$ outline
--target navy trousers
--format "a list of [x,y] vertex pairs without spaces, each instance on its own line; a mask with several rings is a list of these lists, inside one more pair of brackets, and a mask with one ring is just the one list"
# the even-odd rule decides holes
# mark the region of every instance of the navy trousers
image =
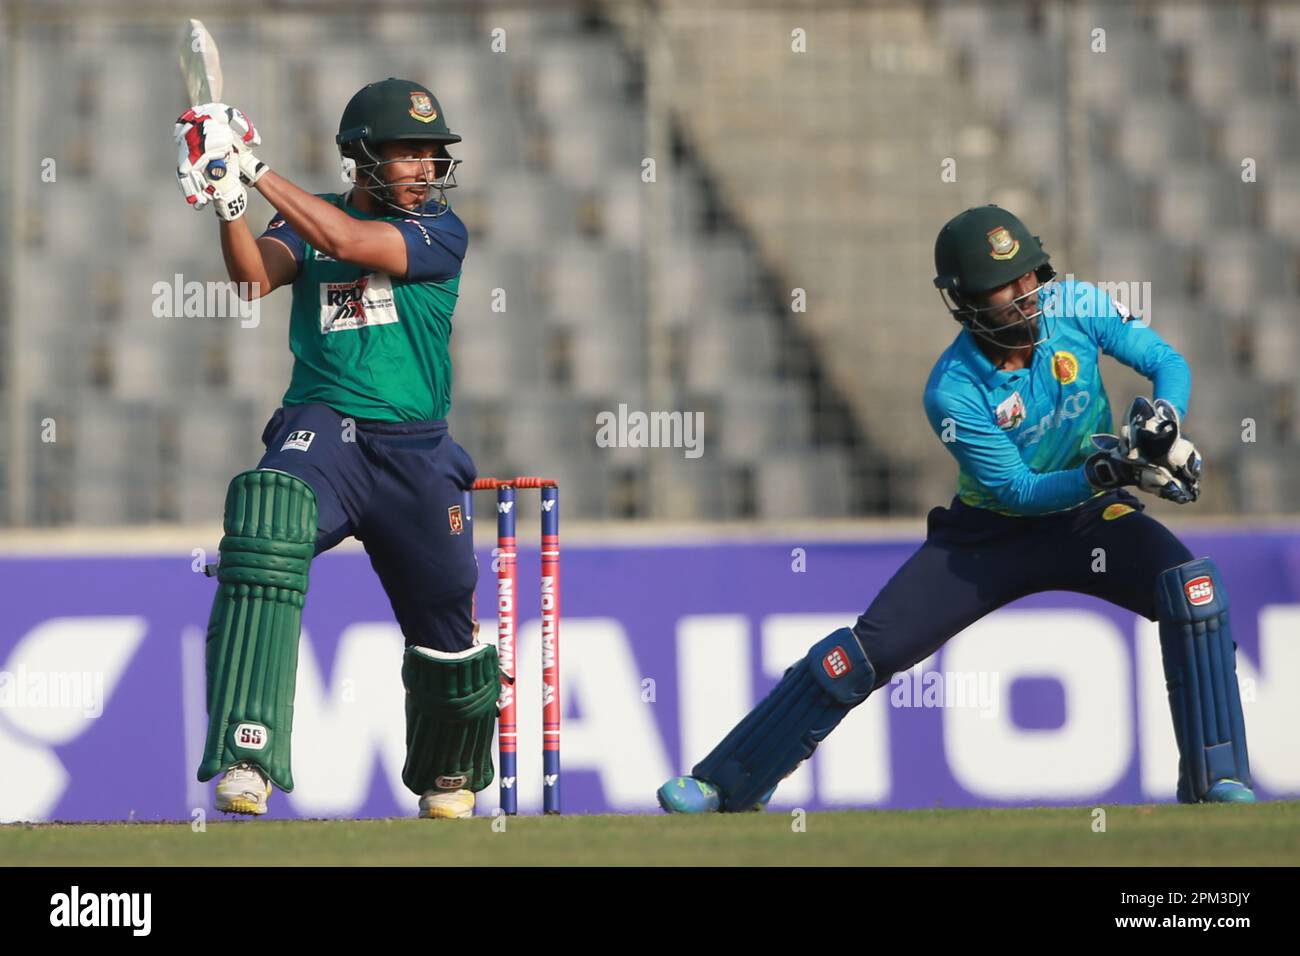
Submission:
[[469,648],[473,635],[473,596],[478,573],[469,526],[461,512],[464,491],[478,475],[471,457],[449,435],[446,421],[392,423],[350,422],[327,405],[309,404],[282,407],[271,417],[262,438],[267,450],[257,467],[283,471],[302,479],[314,489],[318,506],[317,555],[352,535],[362,542],[390,602],[407,644],[452,652]]
[[[1136,497],[1122,490],[1098,496],[1069,512],[1035,517],[1004,516],[954,500],[951,506],[930,511],[926,543],[897,571],[853,627],[877,675],[876,688],[930,655],[959,631],[996,609],[1028,594],[1054,590],[1071,591],[1097,596],[1155,621],[1156,580],[1163,571],[1191,560],[1193,555],[1166,527],[1143,513],[1144,506]],[[1103,550],[1105,572],[1094,570],[1098,548]]]

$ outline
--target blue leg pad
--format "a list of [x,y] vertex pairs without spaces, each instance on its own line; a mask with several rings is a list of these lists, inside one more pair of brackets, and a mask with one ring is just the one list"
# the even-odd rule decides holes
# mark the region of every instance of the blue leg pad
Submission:
[[1191,803],[1204,801],[1216,782],[1230,780],[1251,788],[1244,722],[1235,668],[1235,646],[1230,633],[1228,596],[1214,562],[1200,558],[1165,571],[1157,580],[1155,604],[1158,616],[1162,657],[1175,733],[1180,754],[1177,796],[1180,802]]
[[866,699],[875,683],[875,673],[852,629],[842,627],[813,646],[806,657],[787,670],[778,686],[749,713],[706,758],[693,768],[692,775],[713,784],[721,795],[720,810],[735,812],[749,811],[816,749],[818,745],[854,706]]

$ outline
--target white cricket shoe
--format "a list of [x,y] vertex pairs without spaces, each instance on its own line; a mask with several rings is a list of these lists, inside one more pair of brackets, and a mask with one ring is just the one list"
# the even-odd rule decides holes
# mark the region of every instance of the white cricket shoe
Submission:
[[268,800],[272,787],[268,777],[257,765],[247,761],[240,761],[227,770],[216,786],[215,805],[217,810],[229,813],[252,815],[264,815],[268,808]]
[[439,819],[455,819],[472,817],[475,804],[475,796],[473,792],[463,789],[451,791],[428,791],[419,800],[419,814],[420,818]]

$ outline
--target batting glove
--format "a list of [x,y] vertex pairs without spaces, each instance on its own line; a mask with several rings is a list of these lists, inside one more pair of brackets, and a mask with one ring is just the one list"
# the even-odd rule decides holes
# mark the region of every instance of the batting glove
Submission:
[[213,167],[209,178],[209,166],[214,163],[223,163],[235,146],[236,136],[229,124],[226,115],[228,108],[218,102],[192,107],[179,117],[174,127],[173,136],[178,148],[177,176],[181,190],[187,201],[193,208],[202,208],[211,198],[210,180],[220,179],[221,167]]
[[[269,168],[252,154],[252,147],[261,144],[260,137],[251,120],[242,110],[220,103],[210,103],[191,108],[178,119],[174,129],[174,138],[178,145],[178,180],[182,192],[190,206],[201,208],[215,193],[214,188],[225,175],[224,163],[233,162],[245,184],[252,185]],[[228,195],[234,195],[235,190],[227,190]]]
[[252,148],[261,144],[260,136],[247,114],[237,108],[229,107],[229,124],[236,137],[235,147],[237,151],[240,177],[246,186],[253,186],[270,167],[254,155]]
[[237,167],[235,154],[233,150],[228,156],[227,174],[214,181],[209,179],[209,186],[216,215],[224,221],[231,222],[241,217],[246,210],[248,198],[247,189],[235,171]]

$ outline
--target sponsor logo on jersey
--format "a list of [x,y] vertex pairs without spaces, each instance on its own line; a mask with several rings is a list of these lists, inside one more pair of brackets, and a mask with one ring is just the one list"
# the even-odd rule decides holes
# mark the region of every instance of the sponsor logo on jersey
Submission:
[[1020,394],[1018,391],[997,405],[995,412],[998,427],[1004,430],[1009,430],[1018,427],[1024,420],[1026,416],[1026,407]]
[[831,679],[837,679],[848,673],[852,668],[847,654],[842,647],[837,646],[824,656],[822,663],[823,668]]
[[352,330],[364,327],[396,323],[398,319],[390,278],[385,274],[375,272],[348,282],[320,282],[320,329],[323,334]]
[[294,450],[307,451],[315,436],[315,432],[308,430],[296,430],[289,433],[280,450]]
[[268,734],[265,727],[259,724],[251,723],[241,723],[235,728],[234,737],[235,745],[242,749],[259,751],[265,749]]
[[409,218],[403,221],[414,225],[418,229],[422,236],[426,246],[431,246],[431,238],[425,227],[418,220]]
[[437,789],[444,790],[456,790],[463,789],[467,781],[467,777],[463,775],[458,775],[454,776],[444,775],[435,778],[435,785]]
[[1114,520],[1130,513],[1133,513],[1136,509],[1129,505],[1116,503],[1118,504],[1112,504],[1105,508],[1102,514],[1103,520],[1109,521]]
[[448,512],[450,532],[453,535],[458,535],[462,533],[464,529],[462,509],[460,505],[453,505],[448,508]]
[[1201,606],[1211,603],[1214,599],[1214,592],[1212,580],[1209,576],[1201,575],[1187,582],[1184,587],[1188,602],[1193,606]]
[[1078,417],[1089,407],[1092,396],[1088,391],[1078,391],[1066,397],[1059,408],[1044,416],[1035,424],[1016,434],[1014,439],[1017,444],[1023,446],[1040,440],[1048,431],[1057,427],[1063,423]]
[[1053,354],[1051,364],[1052,372],[1057,381],[1064,385],[1072,384],[1077,378],[1079,370],[1079,362],[1076,356],[1068,351],[1060,351]]
[[428,94],[416,91],[410,93],[411,109],[407,112],[415,119],[424,123],[430,123],[437,119],[437,113]]
[[321,261],[332,262],[336,261],[334,258],[329,256],[318,249],[313,249],[313,259],[316,261]]
[[991,247],[990,256],[996,260],[1008,260],[1014,258],[1020,248],[1018,240],[1014,239],[1008,229],[1002,225],[986,233],[986,237]]

